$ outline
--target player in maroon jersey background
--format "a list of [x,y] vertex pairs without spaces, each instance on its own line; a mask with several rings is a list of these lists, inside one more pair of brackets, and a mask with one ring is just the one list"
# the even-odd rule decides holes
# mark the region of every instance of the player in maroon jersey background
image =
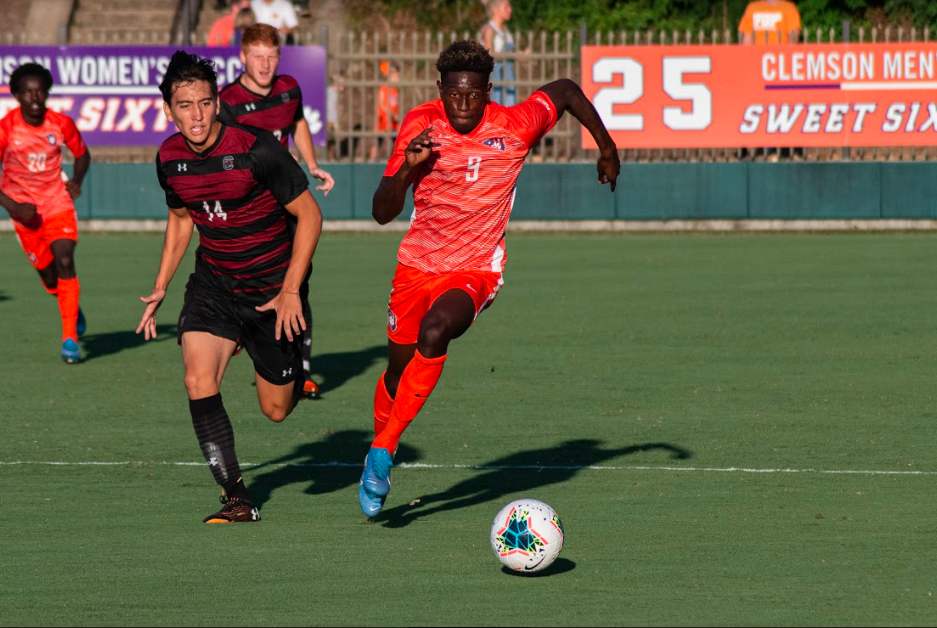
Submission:
[[[286,148],[291,136],[311,175],[323,183],[315,188],[327,195],[334,186],[334,179],[329,173],[319,167],[316,159],[311,132],[303,113],[302,94],[297,81],[291,76],[277,74],[280,58],[280,42],[278,30],[267,24],[256,24],[245,30],[241,43],[240,57],[245,69],[244,73],[222,90],[220,118],[225,123],[235,122],[270,130]],[[303,346],[304,393],[310,397],[318,397],[318,386],[312,379],[310,374],[313,333],[312,309],[306,299],[303,312],[307,324]]]

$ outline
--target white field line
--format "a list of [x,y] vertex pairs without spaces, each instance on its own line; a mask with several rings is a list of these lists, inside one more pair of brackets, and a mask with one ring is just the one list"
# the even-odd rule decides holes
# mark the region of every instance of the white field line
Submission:
[[[574,471],[647,471],[697,473],[797,474],[865,475],[900,476],[937,476],[937,471],[895,470],[763,468],[727,467],[722,468],[712,467],[633,466],[579,465],[560,466],[556,465],[474,465],[452,464],[400,463],[395,468],[412,469],[466,469],[483,471],[490,470]],[[193,467],[205,466],[205,462],[173,462],[169,461],[157,462],[133,461],[99,462],[92,461],[76,462],[54,461],[0,461],[0,466],[61,466],[65,467],[82,466],[128,466],[139,467],[162,466]],[[256,467],[271,468],[295,467],[302,468],[359,468],[363,465],[359,462],[330,461],[323,463],[239,463],[242,468]]]

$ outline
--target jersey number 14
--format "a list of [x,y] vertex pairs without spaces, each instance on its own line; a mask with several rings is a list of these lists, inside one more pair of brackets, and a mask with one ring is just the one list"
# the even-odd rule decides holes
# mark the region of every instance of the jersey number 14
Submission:
[[213,206],[210,205],[208,201],[203,201],[203,209],[208,215],[209,221],[213,221],[213,219],[216,215],[227,221],[227,214],[223,209],[220,201],[215,201]]

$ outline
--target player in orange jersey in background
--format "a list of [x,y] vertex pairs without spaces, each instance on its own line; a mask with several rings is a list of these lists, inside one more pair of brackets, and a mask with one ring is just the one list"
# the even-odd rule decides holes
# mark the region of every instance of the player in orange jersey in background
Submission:
[[380,512],[390,488],[389,472],[402,433],[420,410],[441,376],[450,341],[463,335],[482,311],[491,305],[503,284],[502,273],[506,261],[505,230],[514,201],[515,184],[529,149],[550,130],[567,110],[592,134],[602,154],[597,163],[598,181],[614,188],[621,167],[617,149],[597,113],[577,84],[565,78],[543,86],[524,102],[508,108],[490,101],[492,58],[482,44],[474,41],[457,41],[445,49],[437,60],[439,99],[419,106],[407,113],[383,177],[373,199],[372,215],[382,225],[401,214],[409,187],[413,187],[415,210],[409,229],[400,246],[388,313],[389,363],[377,384],[374,405],[375,438],[367,456],[359,490],[359,504],[369,518]]
[[[15,69],[10,78],[10,91],[21,105],[0,120],[0,159],[3,165],[0,180],[0,203],[11,216],[18,239],[31,264],[36,268],[46,290],[58,299],[63,328],[61,356],[66,363],[77,363],[80,359],[78,339],[85,329],[84,317],[79,307],[80,287],[74,263],[74,253],[78,237],[74,200],[81,195],[81,185],[90,165],[90,155],[75,124],[69,117],[47,109],[46,104],[53,81],[50,71],[39,64],[27,63]],[[61,166],[63,145],[67,146],[75,157],[74,172],[71,180],[64,181]]]

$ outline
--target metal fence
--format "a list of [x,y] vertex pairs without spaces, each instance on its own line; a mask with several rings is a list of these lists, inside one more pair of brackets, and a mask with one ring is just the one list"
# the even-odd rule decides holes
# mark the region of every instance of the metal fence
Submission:
[[[473,33],[402,32],[392,33],[331,32],[323,27],[298,32],[297,45],[323,45],[328,51],[328,88],[337,106],[328,124],[327,158],[331,161],[353,161],[386,160],[392,148],[394,132],[377,130],[377,95],[382,85],[398,90],[400,118],[414,106],[437,97],[435,62],[440,52],[454,40],[474,37]],[[739,43],[738,33],[730,31],[677,31],[649,30],[588,33],[583,28],[561,32],[536,32],[514,33],[518,51],[509,58],[514,62],[517,99],[521,100],[545,83],[561,78],[580,79],[580,41],[592,45],[731,45]],[[782,159],[814,161],[856,160],[861,161],[916,161],[937,158],[937,149],[925,147],[818,148],[770,151],[739,149],[666,149],[638,150],[621,147],[625,160],[641,162],[767,160]],[[930,42],[930,28],[851,28],[845,22],[841,29],[804,28],[800,34],[799,43],[870,42]],[[552,162],[592,161],[597,152],[581,149],[580,124],[570,116],[565,116],[556,127],[532,152],[530,160]],[[167,29],[148,31],[88,31],[71,44],[136,44],[143,45],[166,44],[171,35]],[[395,66],[400,70],[400,81],[392,85],[381,71],[382,61]],[[0,42],[10,45],[23,44],[21,33],[0,33]],[[127,149],[127,161],[141,159],[139,149]],[[123,152],[115,148],[105,151],[119,161]],[[496,81],[495,87],[506,85]]]
[[[379,131],[377,123],[378,90],[383,86],[398,92],[400,118],[415,106],[438,97],[436,60],[440,52],[453,41],[470,37],[468,33],[438,33],[420,32],[388,34],[347,32],[328,38],[329,64],[328,89],[337,105],[329,121],[329,160],[385,160],[392,149],[394,131]],[[545,83],[564,77],[576,79],[579,71],[578,50],[572,33],[528,33],[517,38],[521,52],[514,57],[515,79],[512,83],[519,102]],[[578,124],[565,117],[551,133],[533,152],[533,160],[571,161],[582,157]],[[400,81],[392,84],[381,70],[382,63],[399,69]],[[505,81],[493,81],[496,87],[508,86]],[[302,44],[310,41],[307,36],[298,38]],[[321,32],[316,40],[321,42]]]
[[[401,115],[417,104],[437,98],[435,61],[442,49],[452,41],[473,36],[469,33],[361,33],[349,32],[331,35],[322,28],[300,33],[297,43],[325,45],[328,49],[329,75],[328,85],[339,105],[329,125],[328,158],[337,161],[357,161],[386,158],[391,150],[394,133],[377,130],[377,94],[380,87],[384,85],[398,89]],[[737,45],[741,38],[733,31],[677,31],[649,30],[587,33],[582,27],[579,31],[516,33],[517,52],[513,56],[518,100],[524,98],[541,85],[560,78],[580,79],[580,41],[592,45]],[[826,161],[850,160],[865,161],[906,161],[929,160],[937,156],[937,151],[928,147],[872,147],[751,150],[741,147],[734,149],[630,149],[621,146],[626,160],[641,162],[769,160]],[[876,42],[903,42],[930,41],[930,28],[852,28],[845,22],[841,29],[804,28],[797,43]],[[598,154],[581,148],[579,124],[570,116],[566,116],[532,153],[531,160],[555,162],[593,160]],[[392,63],[400,69],[400,82],[391,86],[380,70],[381,62]]]

